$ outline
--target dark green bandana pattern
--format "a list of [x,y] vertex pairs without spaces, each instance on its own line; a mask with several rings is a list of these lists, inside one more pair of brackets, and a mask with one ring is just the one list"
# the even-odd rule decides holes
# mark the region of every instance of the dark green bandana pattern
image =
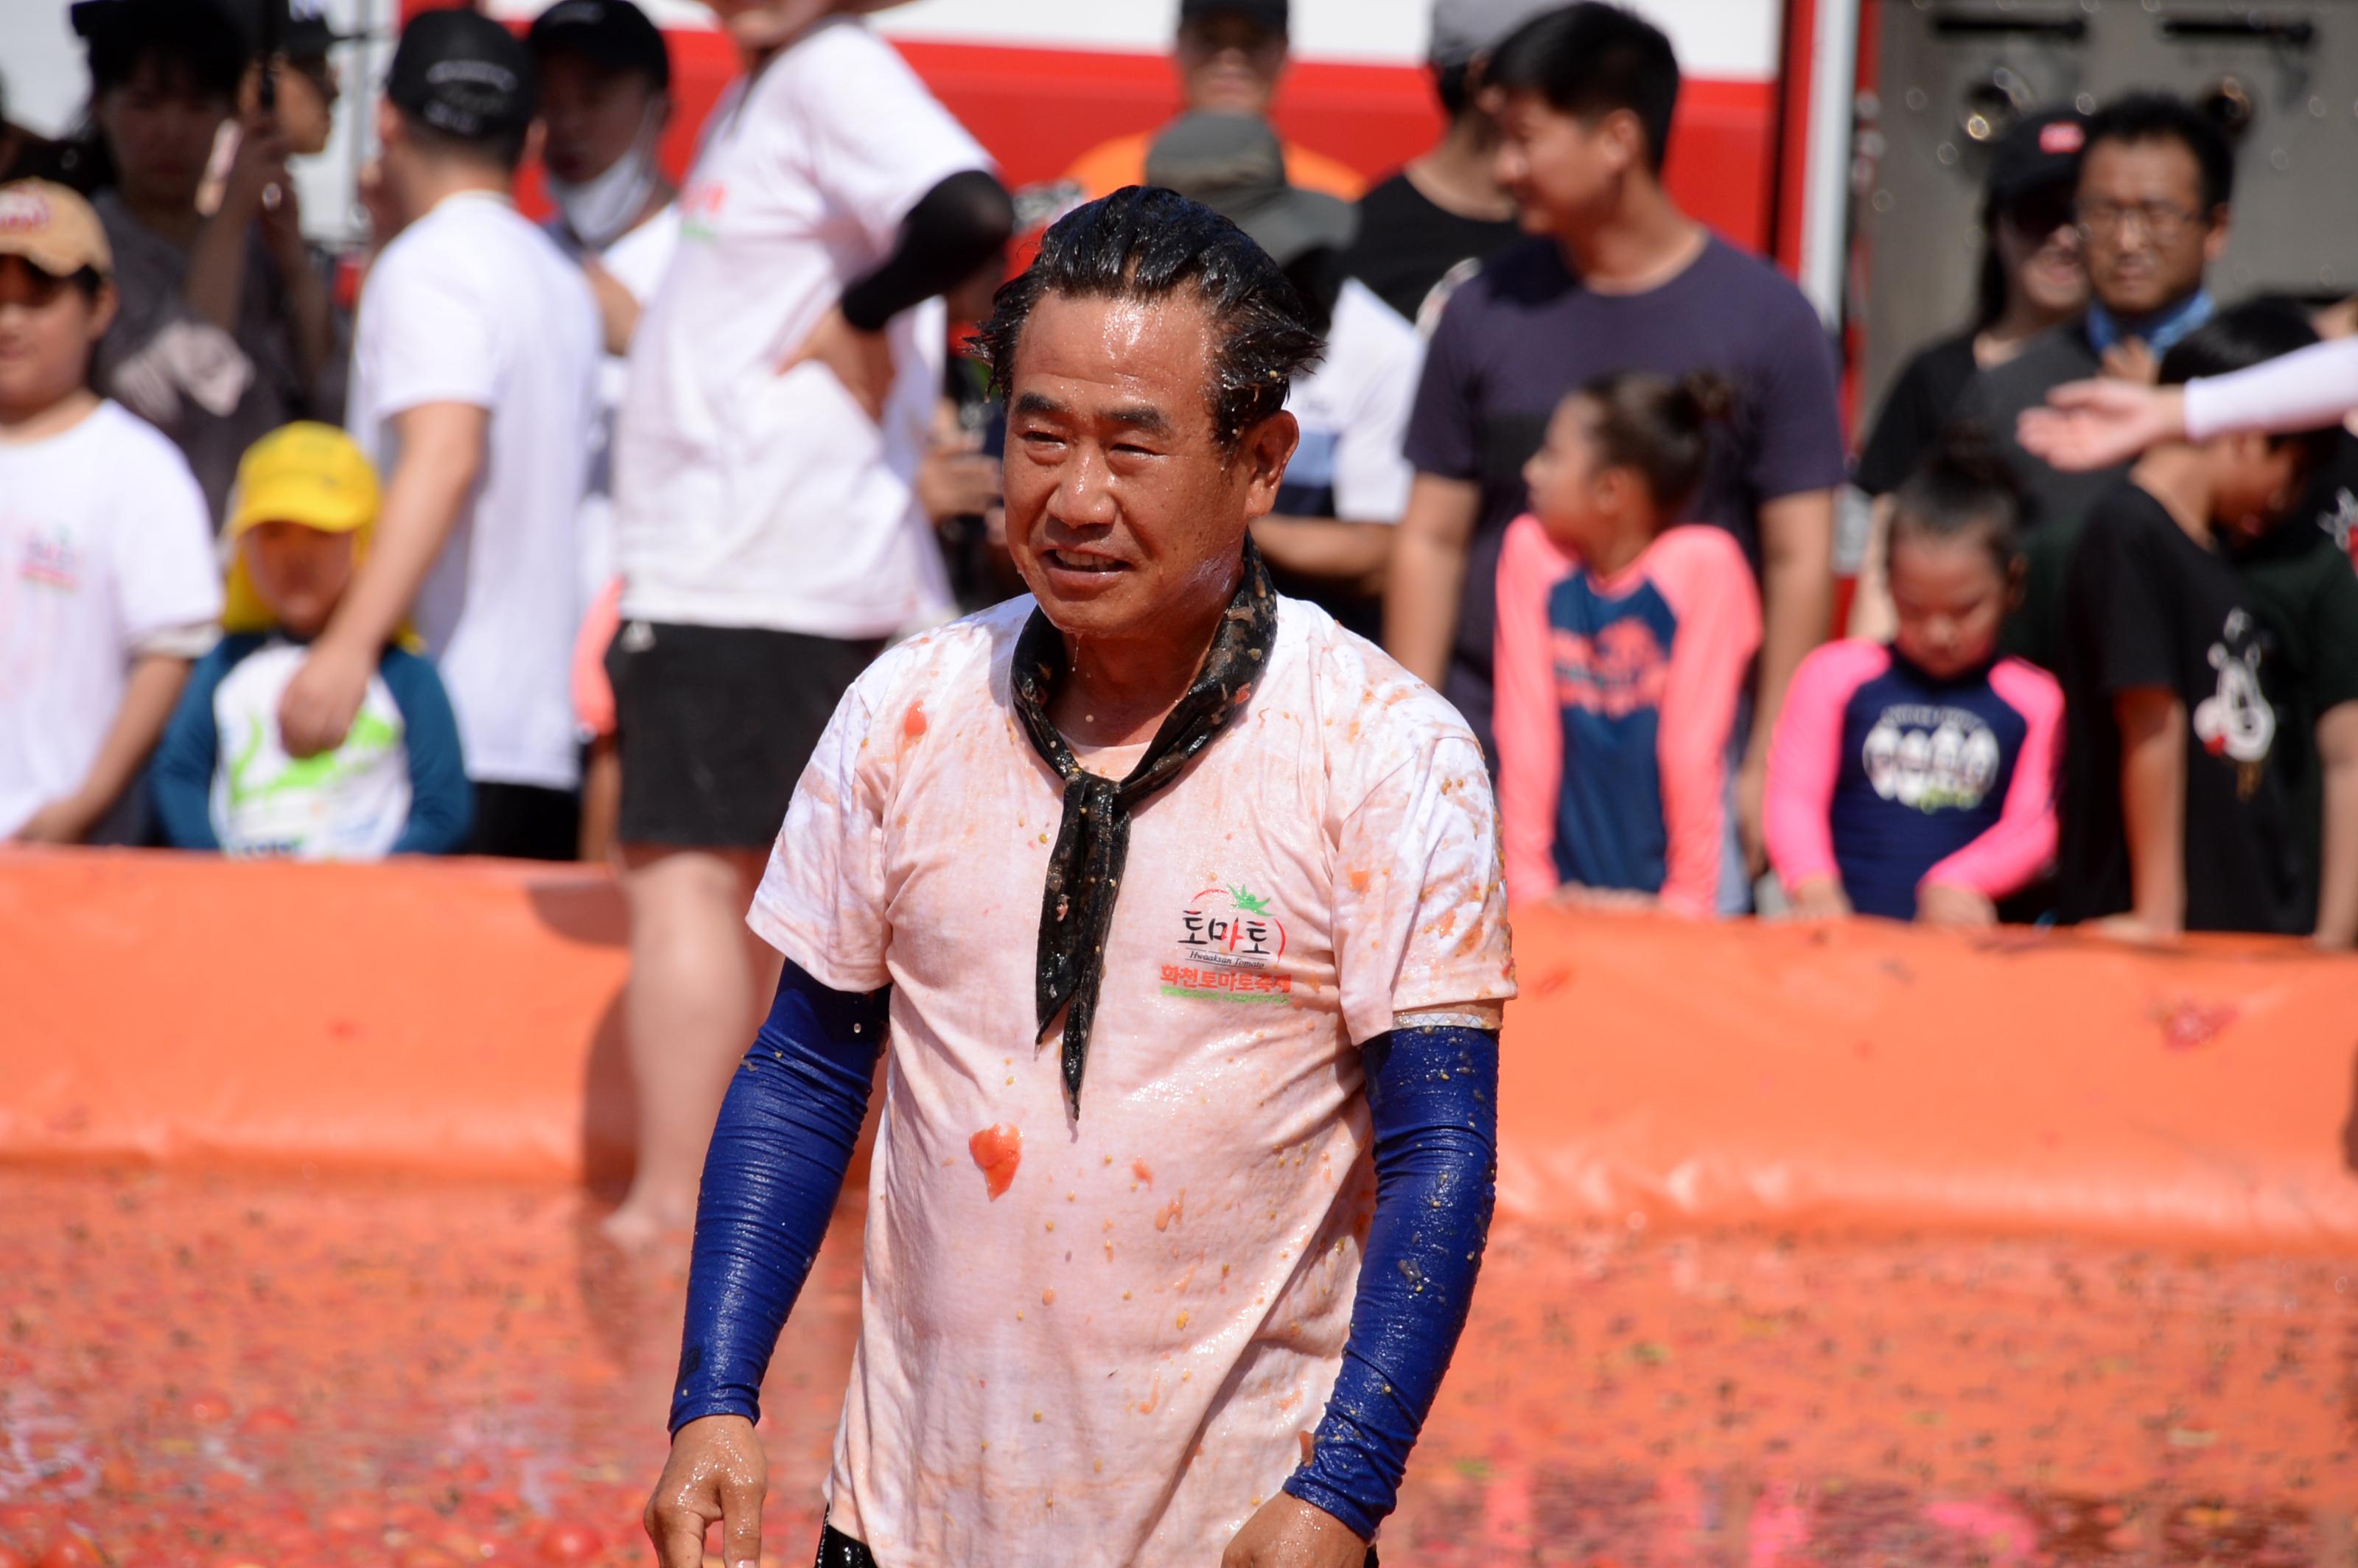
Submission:
[[1062,1040],[1062,1065],[1069,1108],[1076,1119],[1088,1043],[1103,975],[1104,951],[1127,853],[1131,813],[1176,777],[1245,703],[1266,668],[1276,629],[1277,600],[1250,537],[1244,545],[1244,579],[1218,624],[1199,676],[1161,725],[1139,763],[1119,782],[1083,770],[1048,715],[1049,699],[1068,670],[1063,636],[1037,609],[1022,631],[1014,654],[1011,685],[1014,706],[1037,752],[1065,781],[1063,814],[1044,883],[1035,962],[1038,1039],[1044,1043],[1057,1014],[1067,1008]]

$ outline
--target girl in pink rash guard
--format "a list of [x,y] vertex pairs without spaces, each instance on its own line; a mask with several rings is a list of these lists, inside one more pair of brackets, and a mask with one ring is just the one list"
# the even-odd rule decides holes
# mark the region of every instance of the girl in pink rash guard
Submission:
[[1628,372],[1601,379],[1563,401],[1525,473],[1533,510],[1509,525],[1498,565],[1495,671],[1501,827],[1509,899],[1652,904],[1697,917],[1742,905],[1725,855],[1730,755],[1740,694],[1762,632],[1758,595],[1740,545],[1721,528],[1673,524],[1694,491],[1709,456],[1711,427],[1726,414],[1733,393],[1716,375],[1695,372],[1677,382]]
[[1887,561],[1898,630],[1889,644],[1854,639],[1823,645],[1801,664],[1789,690],[1771,751],[1764,820],[1770,858],[1798,914],[1821,919],[1857,913],[1969,928],[1995,923],[1996,901],[2029,884],[2051,861],[2058,834],[2053,802],[2062,694],[2052,676],[2016,658],[1996,656],[1999,624],[2020,591],[2019,492],[1982,439],[1968,433],[1939,445],[1898,492]]

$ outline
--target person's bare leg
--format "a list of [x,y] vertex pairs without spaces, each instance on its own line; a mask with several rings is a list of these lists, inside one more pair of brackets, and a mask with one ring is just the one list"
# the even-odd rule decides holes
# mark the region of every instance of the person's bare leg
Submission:
[[632,969],[623,1008],[629,1054],[637,1088],[639,1130],[635,1173],[624,1202],[605,1223],[606,1235],[622,1245],[642,1246],[691,1225],[706,1150],[727,1085],[759,1023],[764,971],[773,989],[777,972],[774,957],[764,967],[742,922],[763,860],[759,851],[687,850],[626,844],[622,850],[622,883],[630,911]]

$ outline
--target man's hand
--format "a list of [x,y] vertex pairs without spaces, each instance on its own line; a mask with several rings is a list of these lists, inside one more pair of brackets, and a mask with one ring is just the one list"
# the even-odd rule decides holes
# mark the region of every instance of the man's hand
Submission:
[[1977,890],[1950,884],[1933,883],[1919,888],[1917,921],[1927,925],[1955,930],[1982,930],[1996,925],[1998,917],[1995,903]]
[[871,420],[881,423],[894,378],[894,366],[889,341],[885,334],[862,332],[852,327],[838,307],[830,309],[800,347],[779,366],[781,375],[809,361],[826,365]]
[[325,638],[317,643],[283,692],[277,712],[282,745],[290,757],[304,758],[332,750],[343,742],[365,697],[374,661],[353,657]]
[[1362,1568],[1368,1544],[1332,1515],[1282,1491],[1260,1507],[1234,1538],[1223,1555],[1221,1568]]
[[963,436],[954,440],[936,439],[921,463],[914,479],[914,492],[927,517],[937,524],[957,516],[986,515],[1001,500],[1001,469],[1000,461],[977,449],[976,437]]
[[2096,379],[2065,384],[2050,391],[2047,407],[2028,409],[2017,416],[2017,437],[2027,451],[2061,470],[2081,471],[2110,467],[2131,460],[2152,445],[2184,435],[2184,398],[2181,387],[2154,388],[2115,380]]
[[1838,879],[1831,876],[1813,876],[1802,880],[1788,890],[1788,899],[1793,917],[1803,921],[1826,921],[1846,919],[1854,914],[1854,908]]
[[761,1559],[761,1514],[766,1489],[766,1458],[752,1423],[741,1416],[718,1415],[689,1422],[676,1433],[667,1462],[644,1512],[643,1524],[656,1550],[660,1568],[703,1568],[707,1531],[715,1521],[722,1524],[724,1568],[758,1568]]
[[46,803],[18,827],[9,841],[21,844],[69,845],[82,842],[99,816],[77,796],[66,796]]
[[2151,386],[2158,380],[2158,358],[2142,339],[2130,338],[2122,341],[2104,351],[2100,364],[2104,376],[2130,384]]

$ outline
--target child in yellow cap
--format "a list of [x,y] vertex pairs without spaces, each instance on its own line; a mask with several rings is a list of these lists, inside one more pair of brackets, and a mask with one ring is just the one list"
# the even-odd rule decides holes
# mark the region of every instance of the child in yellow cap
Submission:
[[227,533],[233,552],[221,645],[198,665],[156,755],[151,790],[168,840],[174,847],[312,860],[372,860],[392,853],[454,853],[467,838],[472,806],[454,715],[443,685],[428,660],[395,643],[386,646],[346,739],[330,751],[297,760],[281,744],[276,718],[281,694],[341,602],[366,550],[380,500],[375,474],[357,446],[341,429],[308,422],[286,426],[251,447],[241,461]]

